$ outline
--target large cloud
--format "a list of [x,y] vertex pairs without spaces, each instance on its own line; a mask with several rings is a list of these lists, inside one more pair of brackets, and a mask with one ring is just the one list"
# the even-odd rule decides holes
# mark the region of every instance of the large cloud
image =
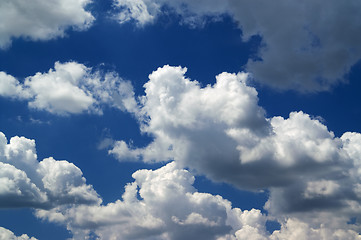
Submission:
[[21,37],[26,39],[37,40],[46,40],[65,35],[64,31],[70,27],[79,30],[87,29],[90,26],[94,19],[91,13],[84,8],[92,1],[88,0],[55,0],[46,2],[39,0],[26,1],[18,0],[13,0],[9,1],[0,1],[0,48],[7,48],[11,43],[13,38],[17,38]]
[[[337,213],[338,221],[346,223],[349,218],[361,216],[360,193],[360,146],[361,133],[346,133],[340,138],[335,137],[321,122],[302,112],[294,112],[286,119],[281,117],[265,118],[264,111],[258,104],[257,90],[247,85],[248,75],[244,73],[235,74],[223,73],[217,76],[217,81],[213,86],[209,85],[202,88],[196,81],[192,81],[184,76],[186,68],[165,66],[151,74],[145,86],[145,95],[140,98],[140,110],[135,114],[139,119],[141,131],[154,137],[153,141],[145,148],[136,148],[118,140],[109,152],[122,161],[133,160],[131,161],[161,162],[173,159],[181,167],[187,167],[196,173],[205,175],[212,180],[228,182],[242,189],[257,190],[268,189],[271,195],[265,206],[273,217],[295,216],[306,221],[313,214]],[[314,217],[315,221],[322,222],[330,216],[321,218]]]
[[348,73],[350,69],[361,57],[361,48],[359,44],[361,37],[360,31],[361,27],[361,3],[356,0],[341,2],[336,0],[328,1],[314,1],[310,0],[292,2],[281,0],[274,1],[260,0],[255,1],[235,0],[209,0],[199,1],[179,0],[175,1],[159,0],[140,0],[136,1],[114,0],[118,6],[122,6],[118,19],[122,22],[133,19],[140,25],[152,22],[159,15],[171,9],[181,16],[183,21],[192,25],[202,23],[207,16],[219,18],[223,14],[228,14],[237,22],[242,31],[242,37],[244,41],[249,40],[251,36],[258,35],[262,36],[262,43],[259,49],[257,60],[250,59],[247,64],[247,70],[253,73],[257,81],[279,89],[293,89],[301,91],[321,91],[326,90],[344,80],[344,75]]
[[197,192],[193,186],[194,178],[188,171],[177,168],[174,162],[156,170],[139,170],[133,174],[135,181],[126,186],[122,199],[104,206],[83,206],[68,209],[64,207],[50,210],[39,210],[36,214],[40,217],[55,221],[66,223],[75,235],[75,239],[85,239],[91,228],[102,239],[194,239],[230,239],[241,228],[252,229],[255,235],[261,236],[266,234],[265,227],[266,217],[261,214],[259,210],[243,211],[236,208],[232,208],[231,203],[220,196]]
[[103,105],[109,105],[116,108],[122,109],[134,107],[135,103],[133,95],[133,89],[130,83],[122,80],[118,75],[113,72],[102,73],[101,71],[89,68],[82,64],[75,62],[70,62],[62,63],[56,62],[54,68],[45,73],[37,73],[33,76],[27,77],[22,85],[15,77],[0,71],[0,96],[28,100],[29,107],[33,109],[44,110],[54,114],[63,115],[74,114],[86,112],[101,114]]
[[3,240],[37,240],[36,238],[32,237],[30,238],[28,235],[24,234],[20,235],[22,236],[17,237],[14,233],[9,230],[2,227],[0,227],[0,239]]
[[231,203],[220,196],[199,192],[192,186],[194,178],[187,170],[181,169],[173,162],[156,170],[138,170],[133,175],[135,181],[127,185],[121,200],[106,205],[80,206],[65,206],[47,210],[39,210],[35,213],[40,218],[59,223],[66,224],[68,228],[74,235],[74,239],[86,239],[89,235],[94,236],[94,234],[102,239],[160,239],[169,240],[194,239],[243,240],[280,240],[319,239],[323,240],[360,239],[360,235],[349,226],[342,227],[321,225],[311,225],[294,218],[285,218],[281,223],[281,229],[270,233],[266,231],[266,224],[268,217],[255,209],[243,211],[237,208],[232,208]]
[[11,137],[9,144],[4,134],[0,132],[0,208],[30,207],[39,208],[49,208],[64,204],[92,204],[102,202],[91,185],[87,185],[80,169],[73,164],[66,161],[57,161],[50,157],[38,162],[35,147],[35,141],[24,137]]

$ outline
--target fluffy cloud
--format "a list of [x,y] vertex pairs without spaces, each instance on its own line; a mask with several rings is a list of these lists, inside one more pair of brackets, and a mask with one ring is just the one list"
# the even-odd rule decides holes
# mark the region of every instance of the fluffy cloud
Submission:
[[[122,161],[135,160],[149,162],[161,162],[173,160],[181,167],[186,167],[213,180],[227,182],[242,189],[257,190],[267,189],[270,196],[265,206],[271,216],[281,219],[286,216],[295,218],[310,223],[310,214],[324,217],[313,217],[315,226],[329,219],[337,219],[337,225],[348,222],[350,218],[360,216],[361,212],[360,197],[361,181],[360,177],[361,133],[346,133],[339,139],[321,122],[302,112],[292,112],[288,118],[279,117],[265,118],[265,111],[258,105],[257,90],[247,85],[248,75],[244,73],[235,74],[223,73],[216,77],[216,83],[202,88],[196,81],[192,81],[184,76],[186,68],[165,66],[151,73],[145,87],[145,95],[140,98],[140,109],[137,114],[141,131],[152,136],[155,140],[142,149],[127,145],[124,141],[117,141],[109,152]],[[330,226],[335,224],[330,222]]]
[[36,238],[32,237],[30,238],[28,235],[24,234],[18,237],[12,232],[9,230],[2,227],[0,227],[0,239],[5,240],[37,240]]
[[121,200],[106,205],[76,206],[63,206],[49,210],[37,210],[36,215],[41,218],[53,222],[66,224],[68,229],[72,231],[74,239],[86,239],[90,235],[95,235],[102,239],[163,239],[167,240],[190,239],[244,240],[248,239],[261,240],[280,240],[319,239],[324,240],[361,239],[360,235],[349,226],[339,226],[311,225],[296,218],[286,218],[281,221],[281,229],[270,233],[266,231],[266,224],[268,217],[255,209],[243,211],[237,208],[232,208],[231,203],[220,196],[199,192],[192,186],[194,178],[189,171],[177,168],[175,161],[155,170],[138,170],[133,175],[135,181],[127,185]]
[[94,71],[82,64],[75,62],[70,62],[62,63],[56,62],[54,68],[45,73],[37,73],[33,76],[27,77],[23,84],[13,77],[3,72],[0,72],[0,96],[9,97],[28,100],[28,104],[30,108],[47,111],[54,114],[63,115],[74,114],[86,112],[100,114],[102,113],[101,106],[106,105],[120,109],[131,108],[136,105],[133,95],[133,88],[129,82],[124,81],[113,72],[103,73],[100,71]]
[[114,0],[120,8],[119,19],[123,22],[133,19],[140,25],[152,22],[159,15],[170,9],[182,17],[183,21],[191,25],[202,23],[207,16],[218,18],[224,14],[231,16],[237,23],[242,31],[242,39],[247,42],[251,36],[259,35],[263,38],[256,60],[250,58],[247,64],[247,70],[253,73],[256,80],[264,84],[280,89],[292,89],[306,92],[323,91],[345,80],[344,75],[348,73],[350,69],[361,57],[361,48],[359,44],[361,37],[360,30],[360,2],[356,0],[341,2],[336,0],[316,2],[311,0],[299,2],[257,0],[259,1],[231,0],[222,1],[216,0],[193,1],[185,0],[172,1],[162,0],[140,0],[136,1]]
[[61,207],[50,210],[38,210],[37,215],[42,218],[65,223],[74,234],[75,239],[85,239],[91,228],[102,239],[193,239],[196,235],[198,239],[230,239],[239,229],[244,227],[257,229],[259,236],[266,234],[265,227],[266,217],[261,214],[259,210],[243,211],[236,208],[232,208],[231,203],[220,196],[197,192],[193,186],[194,178],[187,170],[179,169],[173,161],[158,170],[139,170],[133,174],[135,181],[126,186],[122,199],[104,206],[82,206],[69,208]]
[[282,226],[281,229],[274,232],[270,237],[271,240],[296,240],[301,239],[314,240],[318,240],[320,239],[325,240],[330,239],[335,240],[339,240],[343,239],[348,240],[356,240],[361,239],[361,235],[356,232],[352,230],[346,229],[335,229],[329,228],[322,226],[319,228],[312,228],[306,223],[293,218],[289,218]]
[[[200,165],[202,161],[194,160],[199,158],[204,160],[208,155],[208,165],[217,164],[217,159],[226,154],[228,160],[233,155],[238,158],[235,154],[236,143],[224,132],[225,128],[236,128],[240,126],[249,129],[253,129],[256,134],[266,134],[269,130],[269,124],[264,117],[264,110],[257,105],[258,100],[256,89],[246,86],[247,74],[241,73],[237,75],[225,73],[217,76],[217,83],[213,86],[208,86],[204,88],[200,88],[199,84],[184,77],[186,68],[165,66],[150,74],[150,82],[145,84],[146,94],[141,100],[143,105],[138,114],[142,130],[155,136],[156,140],[144,149],[136,149],[128,148],[123,141],[117,142],[115,147],[111,152],[120,158],[124,157],[129,158],[142,155],[144,161],[148,162],[157,161],[164,161],[175,158],[185,159],[184,166],[188,160]],[[200,148],[189,142],[188,137],[193,143],[205,144]],[[207,146],[209,139],[214,139],[212,146]]]
[[13,38],[17,38],[21,37],[26,39],[37,40],[46,40],[65,35],[65,30],[71,27],[77,30],[81,30],[86,29],[90,26],[94,19],[91,13],[85,9],[91,1],[89,0],[59,0],[44,2],[40,0],[27,1],[17,0],[10,1],[0,1],[0,48],[7,48],[11,43]]
[[12,76],[7,74],[4,72],[0,72],[0,96],[6,97],[17,98],[22,98],[23,96],[22,91],[23,93],[23,91],[22,87],[17,79]]
[[80,169],[73,164],[66,161],[57,161],[52,158],[46,158],[38,163],[35,146],[35,141],[24,137],[11,137],[9,144],[4,134],[0,132],[0,207],[5,208],[24,207],[45,208],[49,208],[64,204],[92,204],[101,202],[97,194],[91,185],[87,185]]

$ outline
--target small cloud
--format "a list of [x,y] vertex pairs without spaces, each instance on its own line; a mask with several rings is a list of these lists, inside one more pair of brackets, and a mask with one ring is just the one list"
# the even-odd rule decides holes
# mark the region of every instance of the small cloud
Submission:
[[102,139],[99,143],[98,142],[97,149],[101,150],[108,149],[114,145],[115,141],[114,139],[110,138],[106,138]]
[[41,125],[45,124],[49,125],[52,123],[49,121],[43,121],[39,119],[35,119],[31,117],[30,118],[30,122],[33,124],[37,124]]

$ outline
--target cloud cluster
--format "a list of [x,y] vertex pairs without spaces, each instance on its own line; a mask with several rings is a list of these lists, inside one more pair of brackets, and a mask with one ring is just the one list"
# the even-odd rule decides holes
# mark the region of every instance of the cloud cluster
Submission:
[[30,238],[28,235],[24,234],[18,237],[12,232],[9,230],[2,227],[0,227],[0,239],[3,240],[37,240],[36,238],[32,237]]
[[121,200],[102,206],[82,206],[69,208],[61,207],[50,210],[39,210],[36,216],[51,220],[66,223],[69,229],[73,232],[76,239],[85,239],[91,229],[102,239],[190,239],[196,237],[200,239],[219,239],[229,237],[244,226],[257,229],[261,234],[265,234],[264,224],[266,219],[259,210],[245,211],[231,207],[231,203],[219,196],[197,192],[193,186],[194,178],[188,171],[178,168],[174,162],[156,170],[139,170],[133,174],[135,181],[127,185]]
[[258,1],[232,0],[221,1],[217,0],[191,1],[187,0],[168,1],[164,0],[139,0],[135,1],[119,0],[114,0],[117,6],[121,6],[118,18],[123,22],[133,19],[140,25],[144,25],[153,22],[156,17],[165,13],[170,9],[182,17],[183,21],[191,25],[200,24],[207,17],[218,18],[225,14],[231,16],[239,26],[242,31],[242,39],[247,42],[251,36],[258,35],[262,37],[262,42],[256,59],[249,59],[246,67],[248,71],[253,73],[257,81],[278,89],[292,89],[306,92],[323,91],[345,80],[345,76],[353,65],[361,58],[361,48],[358,43],[361,39],[360,31],[361,27],[361,3],[356,0],[341,2],[336,0],[328,1],[314,1],[310,0],[299,2],[256,0]]
[[251,239],[258,240],[287,240],[312,239],[333,240],[348,239],[352,240],[361,239],[358,233],[347,226],[343,228],[310,225],[295,218],[287,218],[282,222],[281,229],[270,234],[266,229],[267,216],[255,209],[242,211],[238,208],[232,208],[231,203],[220,196],[199,192],[193,187],[194,177],[187,171],[178,167],[174,161],[156,170],[138,170],[133,175],[135,181],[126,185],[122,199],[106,205],[76,206],[63,206],[48,210],[37,210],[36,215],[40,218],[53,222],[66,224],[68,229],[72,231],[74,239],[85,239],[89,236],[94,234],[101,239],[161,239],[168,240],[193,239],[242,240]]
[[[122,161],[132,160],[150,162],[161,162],[173,160],[181,167],[186,167],[198,174],[202,174],[213,180],[227,182],[243,189],[256,190],[268,189],[270,196],[265,207],[271,215],[280,218],[287,216],[294,216],[307,222],[310,214],[324,215],[338,213],[333,219],[339,221],[336,225],[348,222],[350,218],[360,216],[361,212],[360,177],[361,165],[361,134],[347,132],[339,139],[321,122],[302,112],[294,112],[286,119],[281,117],[265,118],[265,112],[258,104],[257,90],[247,85],[248,75],[244,73],[235,74],[223,73],[217,76],[215,84],[201,87],[197,81],[192,81],[184,76],[186,68],[165,66],[151,73],[145,86],[145,95],[141,97],[138,116],[141,131],[153,137],[154,141],[144,148],[136,148],[128,145],[123,141],[117,141],[109,152]],[[314,221],[318,223],[326,221],[330,216],[320,218],[314,217]]]
[[56,0],[44,2],[40,0],[27,1],[17,0],[13,0],[11,1],[0,1],[0,48],[5,48],[11,45],[12,39],[21,37],[25,39],[38,40],[46,40],[64,36],[65,30],[71,27],[74,29],[79,30],[87,29],[95,19],[90,12],[85,9],[92,2],[89,0]]
[[133,89],[130,83],[121,79],[118,75],[113,72],[109,72],[104,74],[100,71],[94,71],[82,64],[75,62],[70,62],[62,63],[56,62],[54,68],[45,73],[37,73],[33,76],[26,77],[24,83],[20,83],[16,78],[3,72],[0,72],[0,96],[13,98],[23,100],[27,100],[30,108],[40,110],[44,110],[54,114],[63,115],[74,114],[86,112],[100,114],[102,113],[102,106],[107,105],[117,108],[122,109],[134,107],[135,103],[133,95]]
[[4,134],[0,132],[0,208],[11,208],[22,207],[41,208],[45,209],[64,204],[89,204],[100,203],[101,200],[91,185],[87,185],[85,179],[82,175],[82,171],[73,164],[65,160],[57,161],[50,157],[38,162],[35,147],[35,141],[24,137],[11,137],[9,144]]

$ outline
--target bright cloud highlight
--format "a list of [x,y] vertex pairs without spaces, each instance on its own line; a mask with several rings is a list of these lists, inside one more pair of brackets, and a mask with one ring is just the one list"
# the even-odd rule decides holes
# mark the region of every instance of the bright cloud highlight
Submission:
[[118,75],[113,72],[108,72],[104,74],[99,71],[94,71],[82,64],[75,62],[68,62],[64,63],[56,62],[54,68],[45,73],[38,72],[33,76],[26,77],[23,85],[14,77],[3,72],[0,72],[0,96],[13,98],[23,100],[27,100],[29,108],[34,109],[47,111],[53,114],[62,115],[77,114],[86,112],[89,113],[102,114],[102,107],[106,105],[120,109],[130,108],[135,106],[133,89],[130,83],[121,79]]
[[80,169],[73,164],[65,160],[59,161],[53,159],[52,157],[44,159],[39,162],[36,154],[35,141],[24,137],[12,137],[8,143],[4,134],[0,132],[0,208],[7,208],[25,207],[36,208],[50,208],[64,204],[90,204],[102,202],[91,185],[87,185]]
[[175,240],[198,238],[196,239],[239,240],[253,239],[264,240],[279,240],[320,239],[324,240],[349,239],[361,239],[357,232],[344,226],[340,229],[339,226],[311,225],[296,218],[287,218],[281,221],[281,229],[270,233],[266,230],[266,223],[269,218],[256,209],[242,211],[238,208],[233,208],[230,202],[218,195],[214,195],[199,192],[193,187],[194,177],[189,171],[177,167],[175,162],[172,162],[156,170],[138,170],[133,175],[135,181],[126,185],[122,199],[106,205],[86,205],[78,206],[74,205],[62,206],[49,210],[37,210],[36,215],[40,218],[53,222],[65,224],[74,235],[74,239],[84,239],[95,235],[101,239],[154,239]]
[[[321,122],[302,112],[292,112],[287,120],[281,117],[265,118],[265,112],[258,104],[257,90],[247,85],[248,75],[244,73],[235,74],[223,73],[216,77],[217,82],[213,86],[209,85],[202,88],[196,81],[192,81],[184,76],[186,68],[165,66],[149,75],[149,80],[145,85],[145,95],[140,98],[140,110],[137,114],[141,131],[154,137],[154,141],[144,148],[136,148],[129,146],[123,141],[117,141],[109,152],[122,161],[133,160],[149,162],[161,162],[173,160],[181,167],[188,167],[198,174],[202,174],[216,181],[228,182],[242,189],[258,190],[267,189],[271,192],[265,207],[273,217],[296,216],[300,219],[306,219],[310,213],[327,214],[339,213],[335,219],[346,222],[351,218],[360,213],[360,179],[358,175],[360,163],[359,133],[346,133],[340,138],[335,137]],[[326,218],[315,218],[314,222],[323,222]]]

